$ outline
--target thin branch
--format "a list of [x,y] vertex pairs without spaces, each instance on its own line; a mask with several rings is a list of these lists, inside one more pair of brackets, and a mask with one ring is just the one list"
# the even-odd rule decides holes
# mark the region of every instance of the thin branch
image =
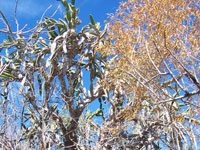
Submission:
[[158,72],[160,74],[164,74],[160,72],[160,71],[152,59],[150,55],[150,52],[149,51],[147,41],[145,45],[146,45],[146,47],[147,53],[150,60],[155,68]]
[[19,33],[19,26],[16,15],[17,13],[18,0],[16,0],[15,11],[15,20],[17,27],[17,33]]
[[[20,34],[24,34],[32,32],[36,29],[37,29],[38,25],[37,25],[31,29],[24,32],[22,32],[22,29],[25,30],[23,29],[27,26],[26,24],[24,28],[23,26],[23,28],[19,31],[23,33]],[[1,33],[5,33],[10,34],[10,31],[0,30]],[[17,35],[19,33],[15,32],[12,32],[12,35]]]
[[7,63],[3,65],[0,69],[0,75],[2,75],[2,74],[6,69],[9,65],[9,63]]
[[167,69],[172,77],[178,85],[183,91],[187,93],[187,92],[182,86],[179,82],[176,77],[172,72],[168,66],[166,62],[160,52],[160,51],[157,46],[155,42],[153,42],[156,49],[159,53],[160,57],[161,57],[164,64]]
[[12,37],[15,41],[15,38],[9,24],[6,18],[1,10],[0,9],[0,13],[3,18],[5,21],[10,34],[11,34]]
[[178,100],[182,100],[183,102],[188,103],[199,108],[200,108],[200,106],[198,106],[182,99],[189,97],[190,97],[194,95],[200,94],[200,89],[199,91],[195,91],[188,93],[184,94],[184,95],[174,98],[172,98],[168,100],[164,100],[156,103],[158,105],[162,103],[165,103]]
[[42,20],[44,17],[44,16],[48,10],[53,6],[51,4],[44,12],[41,17],[39,22],[42,22]]
[[51,18],[55,15],[60,7],[60,5],[58,5],[58,6],[54,12],[50,17]]
[[160,99],[158,95],[149,87],[146,85],[144,84],[146,83],[144,83],[138,79],[138,78],[128,71],[123,69],[124,72],[128,74],[128,75],[132,77],[137,81],[143,86],[147,89],[154,95],[156,95],[154,96],[158,99]]
[[116,116],[116,107],[112,100],[111,100],[109,95],[109,91],[105,90],[106,95],[107,93],[107,98],[109,102],[112,106],[113,112],[113,119],[115,123],[117,121]]
[[190,73],[179,59],[175,57],[169,49],[168,49],[166,41],[166,36],[164,31],[164,41],[165,47],[169,52],[172,57],[176,60],[187,73],[187,75],[186,76],[192,80],[196,86],[200,89],[200,83],[199,83],[197,78],[195,78],[195,76]]

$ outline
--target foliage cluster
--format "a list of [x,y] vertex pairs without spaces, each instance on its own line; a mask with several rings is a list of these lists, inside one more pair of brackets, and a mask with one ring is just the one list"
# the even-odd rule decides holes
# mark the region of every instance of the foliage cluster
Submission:
[[[91,23],[78,30],[77,26],[81,24],[81,20],[77,16],[80,10],[75,7],[75,0],[69,3],[65,0],[61,0],[66,12],[63,19],[54,20],[52,16],[42,18],[33,29],[25,32],[25,28],[12,32],[9,24],[4,14],[0,11],[3,20],[7,28],[0,31],[8,36],[0,45],[1,54],[0,69],[1,103],[0,128],[0,148],[7,149],[67,149],[139,149],[197,149],[200,144],[199,128],[200,122],[200,107],[199,103],[200,85],[200,4],[198,0],[128,0],[121,3],[115,14],[111,14],[110,19],[102,32],[99,23],[96,23],[90,14]],[[95,104],[99,105],[98,109],[92,112],[87,107]],[[99,117],[101,121],[96,121]]]

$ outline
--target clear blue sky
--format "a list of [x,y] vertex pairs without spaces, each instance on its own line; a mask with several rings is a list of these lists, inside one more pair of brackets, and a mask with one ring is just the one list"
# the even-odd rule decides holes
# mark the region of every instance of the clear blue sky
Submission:
[[[54,0],[18,0],[17,16],[20,27],[21,28],[26,24],[28,24],[27,29],[29,29],[35,25],[36,25],[37,20],[39,20],[45,10],[51,5],[53,6],[51,8],[46,15],[47,16],[51,16],[52,13],[59,5],[62,6],[60,1]],[[114,13],[115,11],[118,7],[119,3],[122,0],[76,0],[76,6],[81,9],[80,10],[79,16],[82,21],[83,25],[88,24],[89,20],[89,14],[92,14],[96,22],[101,22],[101,23],[103,27],[104,22],[107,18],[107,13]],[[14,17],[15,4],[16,0],[0,0],[0,9],[4,14],[8,20],[12,27],[13,32],[16,28]],[[61,18],[63,17],[62,12],[65,11],[63,7],[60,7],[58,11],[56,16],[53,18]],[[0,22],[0,30],[4,27],[1,20]],[[71,0],[66,1],[71,2]],[[1,34],[0,37],[2,37]]]

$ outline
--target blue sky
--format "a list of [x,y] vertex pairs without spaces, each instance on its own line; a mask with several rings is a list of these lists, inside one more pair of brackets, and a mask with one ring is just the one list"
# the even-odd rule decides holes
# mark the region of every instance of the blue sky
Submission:
[[[44,16],[51,16],[52,14],[56,9],[56,8],[60,6],[57,13],[54,18],[62,18],[63,16],[63,11],[65,11],[61,4],[61,2],[56,0],[18,0],[17,14],[17,18],[20,26],[18,27],[22,28],[26,23],[27,25],[27,29],[29,29],[35,25],[36,25],[36,23],[41,17],[44,11],[50,6],[52,6],[48,11],[46,15]],[[88,24],[89,20],[89,14],[92,14],[96,22],[101,22],[101,23],[103,27],[104,22],[107,18],[107,13],[114,13],[115,11],[118,7],[119,3],[122,0],[76,0],[76,6],[81,9],[80,10],[79,16],[82,21],[83,25]],[[16,30],[16,26],[14,18],[14,13],[16,0],[0,0],[0,9],[4,14],[8,20],[10,25],[12,26],[12,30],[14,31]],[[0,24],[0,28],[1,30],[4,26],[1,21]],[[66,1],[71,2],[71,0]]]

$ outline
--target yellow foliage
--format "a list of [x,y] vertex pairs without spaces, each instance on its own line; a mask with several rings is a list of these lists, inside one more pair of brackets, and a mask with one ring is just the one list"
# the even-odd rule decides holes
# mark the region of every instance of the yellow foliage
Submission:
[[[194,106],[194,110],[200,108],[198,93],[199,95],[200,85],[199,85],[200,71],[200,10],[195,4],[199,3],[199,0],[143,0],[139,1],[135,0],[128,0],[124,2],[121,2],[118,10],[115,15],[112,15],[109,21],[109,32],[103,45],[102,42],[96,50],[103,55],[114,56],[107,65],[108,72],[102,82],[108,90],[114,90],[115,88],[120,86],[127,93],[131,93],[134,95],[131,99],[139,107],[135,107],[133,112],[128,105],[124,110],[118,113],[117,117],[127,121],[131,120],[143,108],[139,105],[145,100],[148,100],[151,104],[162,105],[154,108],[161,112],[165,110],[168,111],[174,121],[181,121],[186,116],[173,116],[172,114],[182,109],[173,109],[170,105],[173,101],[184,100],[186,107]],[[196,96],[198,103],[190,100],[192,96]],[[180,95],[180,99],[176,98]],[[199,122],[198,118],[195,122]],[[169,105],[164,102],[169,102]]]

